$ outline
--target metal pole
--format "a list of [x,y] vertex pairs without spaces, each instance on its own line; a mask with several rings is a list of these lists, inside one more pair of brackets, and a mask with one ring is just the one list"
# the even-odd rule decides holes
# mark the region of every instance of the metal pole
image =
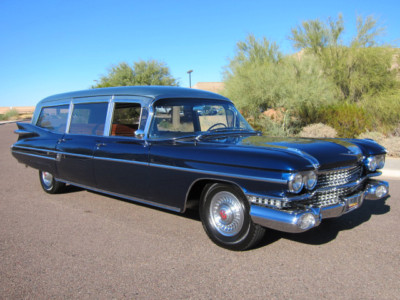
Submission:
[[193,71],[194,70],[190,70],[186,72],[189,74],[189,86],[191,89],[191,74]]

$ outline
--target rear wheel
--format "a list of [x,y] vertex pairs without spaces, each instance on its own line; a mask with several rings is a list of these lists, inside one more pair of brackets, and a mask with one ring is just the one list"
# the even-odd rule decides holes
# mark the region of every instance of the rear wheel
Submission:
[[59,193],[60,192],[64,189],[65,185],[64,183],[57,181],[51,173],[44,171],[39,171],[39,177],[41,185],[44,191],[51,194]]
[[250,216],[250,206],[242,192],[237,188],[233,186],[225,184],[214,184],[207,187],[203,193],[200,208],[200,216],[205,230],[211,240],[221,247],[238,251],[245,250],[255,245],[264,236],[265,229],[259,225],[253,223]]

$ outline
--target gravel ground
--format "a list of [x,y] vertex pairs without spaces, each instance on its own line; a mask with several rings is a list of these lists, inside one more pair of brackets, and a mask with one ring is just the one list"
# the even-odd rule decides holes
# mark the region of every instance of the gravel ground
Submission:
[[392,197],[384,201],[366,201],[361,208],[340,218],[324,222],[317,228],[304,234],[288,234],[271,231],[258,248],[244,252],[232,252],[215,246],[204,233],[196,211],[190,211],[184,215],[172,213],[71,187],[67,193],[56,195],[48,195],[41,190],[37,171],[19,164],[12,158],[9,147],[17,138],[12,132],[16,127],[15,123],[0,126],[0,166],[1,172],[0,193],[0,299],[63,299],[67,298],[94,299],[126,298],[135,299],[215,299],[225,297],[232,299],[400,299],[400,236],[398,232],[400,212],[400,181],[390,181]]

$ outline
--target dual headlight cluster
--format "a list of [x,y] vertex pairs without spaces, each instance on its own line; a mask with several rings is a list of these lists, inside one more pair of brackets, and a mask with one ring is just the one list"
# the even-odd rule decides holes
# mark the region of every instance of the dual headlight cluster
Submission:
[[385,155],[375,155],[377,156],[372,156],[368,157],[365,161],[365,164],[367,168],[370,172],[373,172],[377,170],[377,169],[381,169],[384,167],[385,163]]
[[291,175],[289,179],[289,191],[293,193],[299,193],[303,188],[304,186],[307,190],[311,190],[316,186],[318,178],[316,172],[314,171],[307,171],[309,172],[296,173]]

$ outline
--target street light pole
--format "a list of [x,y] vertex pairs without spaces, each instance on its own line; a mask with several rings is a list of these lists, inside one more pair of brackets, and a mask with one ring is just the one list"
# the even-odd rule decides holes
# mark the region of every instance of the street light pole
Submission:
[[190,70],[186,72],[189,74],[189,86],[191,89],[191,74],[193,71],[194,70]]

